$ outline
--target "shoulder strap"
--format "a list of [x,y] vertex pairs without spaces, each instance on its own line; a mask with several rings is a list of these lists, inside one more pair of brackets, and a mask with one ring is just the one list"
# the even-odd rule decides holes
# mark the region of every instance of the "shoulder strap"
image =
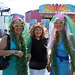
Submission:
[[[6,50],[10,50],[10,35],[7,34],[7,46]],[[8,60],[10,60],[10,56],[8,56],[4,57]]]
[[10,35],[7,35],[7,49],[10,50]]

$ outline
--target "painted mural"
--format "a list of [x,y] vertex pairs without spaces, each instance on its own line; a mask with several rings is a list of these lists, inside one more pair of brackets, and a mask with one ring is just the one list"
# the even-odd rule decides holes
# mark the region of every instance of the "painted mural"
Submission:
[[49,30],[49,25],[50,19],[41,19],[41,23],[43,24],[46,29],[47,27],[48,32]]
[[[41,19],[41,23],[43,24],[46,29],[47,27],[48,32],[49,30],[49,25],[50,19]],[[33,25],[33,24],[37,23],[37,19],[30,19],[29,22],[29,30]]]
[[37,19],[30,19],[29,22],[29,30],[33,25],[33,24],[37,23]]

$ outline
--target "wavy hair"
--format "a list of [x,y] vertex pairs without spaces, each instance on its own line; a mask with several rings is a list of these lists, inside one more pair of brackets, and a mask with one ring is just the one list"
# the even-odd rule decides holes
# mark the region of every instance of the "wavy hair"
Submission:
[[40,40],[41,39],[45,38],[46,34],[45,36],[45,29],[43,25],[44,24],[39,23],[35,23],[30,30],[30,34],[32,38],[35,38],[35,33],[34,35],[35,28],[39,27],[42,28],[42,35],[40,36]]

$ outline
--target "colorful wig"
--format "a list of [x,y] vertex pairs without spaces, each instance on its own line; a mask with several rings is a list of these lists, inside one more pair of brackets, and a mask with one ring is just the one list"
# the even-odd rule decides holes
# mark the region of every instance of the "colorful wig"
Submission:
[[[26,23],[25,18],[23,15],[17,14],[15,13],[15,14],[11,14],[9,19],[9,24],[8,24],[10,29],[9,30],[11,31],[12,26],[11,25],[13,21],[15,21],[16,19],[20,19],[22,23],[23,22],[26,25],[24,26],[23,34],[25,38],[25,40],[27,43],[28,48],[30,50],[32,48],[28,46],[31,44],[31,37],[30,38],[29,27],[28,27],[28,24]],[[11,28],[10,27],[11,27]],[[29,52],[30,52],[30,51]]]
[[[61,18],[61,16],[64,21],[65,19],[65,25],[66,23],[65,29],[68,41],[71,49],[75,51],[75,45],[74,47],[75,43],[75,26],[71,19],[66,15],[62,16],[64,15],[60,16],[62,15],[58,16],[57,18]],[[53,46],[54,38],[55,40],[55,34],[56,30],[53,23],[55,20],[56,19],[56,15],[55,15],[50,22],[50,27],[49,31],[50,35],[49,39],[48,48],[51,50]],[[61,13],[60,12],[60,14],[61,14]]]

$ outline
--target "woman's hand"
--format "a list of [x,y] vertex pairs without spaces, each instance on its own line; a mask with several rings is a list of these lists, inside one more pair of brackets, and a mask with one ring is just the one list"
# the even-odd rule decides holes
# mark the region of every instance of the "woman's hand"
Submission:
[[31,58],[31,54],[29,52],[27,56],[28,62]]
[[49,64],[45,67],[47,67],[47,71],[50,72],[51,70],[50,64]]
[[22,57],[24,53],[22,51],[12,50],[14,55],[21,57]]

